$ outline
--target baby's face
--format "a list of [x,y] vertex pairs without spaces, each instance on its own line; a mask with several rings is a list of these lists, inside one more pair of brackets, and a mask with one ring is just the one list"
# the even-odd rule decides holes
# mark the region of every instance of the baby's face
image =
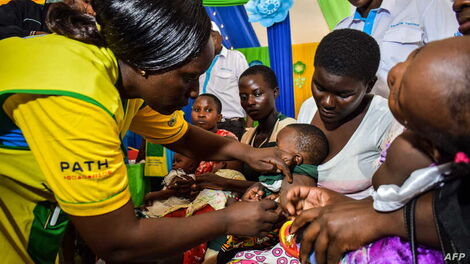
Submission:
[[297,150],[296,145],[296,132],[293,128],[286,127],[281,130],[277,136],[277,141],[276,139],[277,146],[279,149],[290,154],[299,154],[298,148]]
[[194,173],[194,171],[196,167],[195,161],[179,153],[175,153],[174,156],[172,165],[172,169],[181,169],[186,173],[190,174]]

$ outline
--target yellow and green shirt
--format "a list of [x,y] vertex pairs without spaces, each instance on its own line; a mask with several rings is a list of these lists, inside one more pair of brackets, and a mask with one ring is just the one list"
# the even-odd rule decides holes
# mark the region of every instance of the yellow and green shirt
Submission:
[[[41,250],[31,246],[41,233],[34,230],[37,208],[45,203],[56,203],[68,214],[79,216],[88,216],[104,214],[120,208],[129,201],[130,197],[121,140],[129,129],[143,136],[152,143],[167,144],[179,140],[189,129],[181,111],[168,115],[159,114],[151,109],[140,99],[121,100],[115,85],[119,77],[119,70],[116,58],[109,49],[98,47],[53,34],[26,39],[11,38],[0,41],[0,233],[0,252],[9,252],[3,260],[9,263],[32,262],[41,263],[48,262],[41,258]],[[47,228],[48,223],[39,224]],[[50,215],[43,221],[50,221]],[[47,204],[51,209],[51,215],[54,208]]]

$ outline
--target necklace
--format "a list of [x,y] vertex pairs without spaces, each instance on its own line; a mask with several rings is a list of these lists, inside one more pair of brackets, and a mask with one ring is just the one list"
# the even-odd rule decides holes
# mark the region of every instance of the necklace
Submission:
[[251,146],[259,148],[261,147],[268,141],[269,137],[269,135],[267,135],[256,147],[255,140],[257,136],[257,133],[255,133],[252,139],[252,141],[250,145],[253,145]]

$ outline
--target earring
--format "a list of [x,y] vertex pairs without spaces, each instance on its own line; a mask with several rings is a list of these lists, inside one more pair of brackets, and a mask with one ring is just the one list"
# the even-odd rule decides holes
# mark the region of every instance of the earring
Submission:
[[143,77],[147,76],[147,72],[144,70],[139,70],[139,71],[142,77],[143,75]]

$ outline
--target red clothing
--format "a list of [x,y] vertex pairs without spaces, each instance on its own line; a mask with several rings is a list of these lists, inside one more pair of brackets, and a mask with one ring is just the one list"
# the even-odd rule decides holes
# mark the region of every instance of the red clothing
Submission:
[[[184,252],[184,259],[182,264],[200,264],[204,261],[206,250],[207,252],[207,244],[208,243],[204,242],[193,248]],[[170,213],[164,216],[165,217],[185,217],[186,213],[186,208],[183,208],[176,211]],[[206,206],[195,212],[194,215],[196,215],[208,212],[214,211],[214,210],[210,205],[206,205]]]
[[[201,161],[195,173],[196,176],[200,175],[205,173],[212,172],[215,162],[213,161]],[[216,133],[218,135],[225,137],[231,137],[237,140],[238,142],[238,139],[236,135],[229,131],[222,129],[218,129]]]

